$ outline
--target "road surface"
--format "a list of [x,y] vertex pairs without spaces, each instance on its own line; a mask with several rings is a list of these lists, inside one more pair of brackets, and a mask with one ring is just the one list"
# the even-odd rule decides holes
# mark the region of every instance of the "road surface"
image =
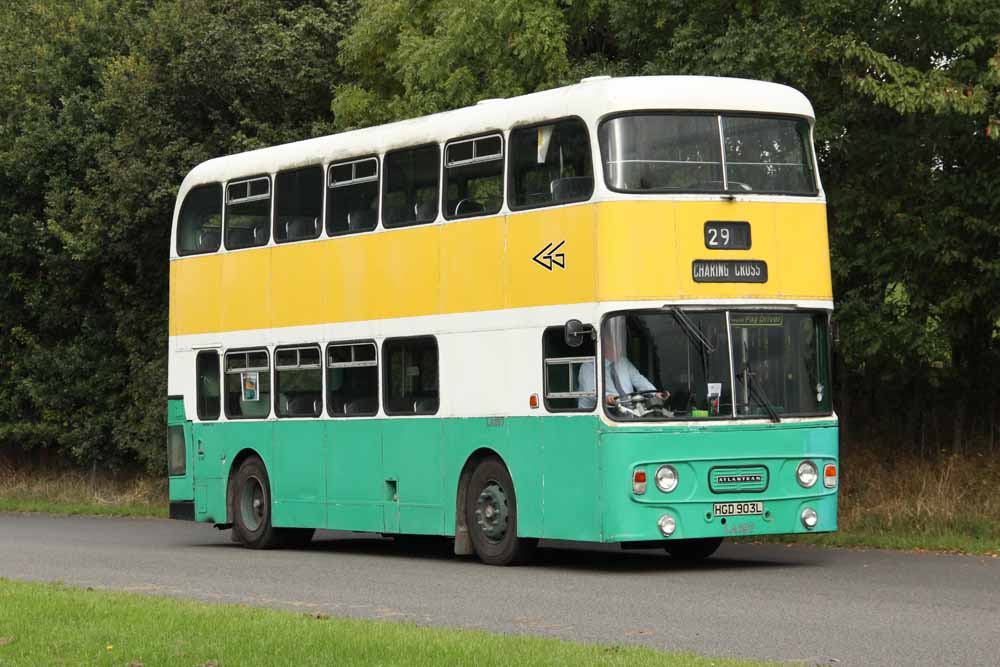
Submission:
[[714,558],[698,566],[680,566],[658,551],[622,552],[615,548],[544,542],[534,565],[514,568],[485,567],[472,559],[451,556],[447,547],[404,548],[376,537],[321,531],[310,548],[294,551],[249,551],[231,543],[228,534],[206,525],[172,521],[0,515],[0,577],[25,580],[62,581],[69,584],[364,618],[408,620],[419,624],[475,628],[502,633],[527,633],[594,643],[637,643],[661,649],[713,655],[837,665],[1000,665],[1000,559],[924,554],[725,543]]

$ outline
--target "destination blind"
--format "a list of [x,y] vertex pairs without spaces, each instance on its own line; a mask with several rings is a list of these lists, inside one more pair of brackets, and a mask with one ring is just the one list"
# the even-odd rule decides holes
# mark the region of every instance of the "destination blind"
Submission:
[[692,277],[695,282],[712,283],[766,283],[768,279],[767,263],[760,260],[694,260],[692,266]]

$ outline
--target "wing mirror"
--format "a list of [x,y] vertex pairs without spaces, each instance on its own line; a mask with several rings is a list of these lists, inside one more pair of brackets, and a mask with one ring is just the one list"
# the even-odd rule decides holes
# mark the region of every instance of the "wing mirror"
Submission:
[[581,346],[588,337],[592,340],[597,337],[593,324],[585,324],[576,319],[569,319],[564,326],[564,341],[569,347],[576,348]]

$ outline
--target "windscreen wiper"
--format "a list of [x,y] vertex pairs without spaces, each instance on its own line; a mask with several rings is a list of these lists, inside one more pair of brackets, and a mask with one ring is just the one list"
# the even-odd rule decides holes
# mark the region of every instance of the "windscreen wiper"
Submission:
[[780,423],[780,418],[763,389],[756,381],[756,376],[751,367],[748,360],[744,367],[744,371],[736,376],[741,379],[745,376],[747,379],[747,386],[751,395],[765,410],[773,423]]
[[676,307],[669,307],[668,309],[674,318],[693,344],[704,352],[713,353],[716,351],[714,347],[683,311]]

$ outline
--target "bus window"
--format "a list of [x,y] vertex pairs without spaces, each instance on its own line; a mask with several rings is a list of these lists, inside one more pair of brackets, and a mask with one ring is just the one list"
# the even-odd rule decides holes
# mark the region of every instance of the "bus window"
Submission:
[[807,195],[818,194],[813,172],[810,145],[809,123],[803,119],[763,117],[727,116],[723,115],[722,119],[727,177],[731,189],[739,188],[756,192]]
[[597,392],[594,382],[595,356],[595,344],[592,338],[586,338],[580,347],[571,347],[565,342],[563,325],[546,329],[543,334],[544,396],[545,407],[550,412],[573,411],[591,412],[595,408]]
[[222,186],[216,183],[193,188],[185,197],[180,213],[177,232],[177,250],[179,255],[187,255],[219,251],[221,240],[222,218]]
[[270,413],[270,375],[268,353],[266,349],[228,352],[225,357],[225,414],[228,419],[266,418]]
[[553,123],[513,129],[510,135],[510,186],[511,192],[510,205],[513,210],[589,200],[594,188],[590,147],[587,129],[583,121],[578,119],[567,119]]
[[218,352],[212,351],[201,351],[196,358],[196,393],[197,413],[199,420],[206,421],[216,420],[220,415],[220,365]]
[[375,343],[370,342],[347,344],[332,344],[327,347],[327,380],[329,412],[333,417],[372,416],[378,413],[378,366]]
[[382,218],[384,227],[397,227],[431,222],[436,219],[438,212],[440,165],[440,150],[436,144],[417,148],[402,150],[388,153],[384,160],[383,197]]
[[501,209],[503,198],[503,142],[500,134],[484,137],[451,142],[446,147],[446,194],[445,217],[449,219],[494,214]]
[[319,417],[322,411],[322,370],[320,356],[320,348],[316,346],[280,348],[275,350],[275,377],[276,413],[278,417]]
[[438,350],[436,340],[432,337],[419,337],[417,338],[387,339],[383,346],[384,372],[384,402],[386,413],[391,415],[414,414],[433,414],[437,412],[439,404],[438,369]]
[[379,164],[377,158],[372,157],[331,165],[329,169],[329,190],[327,200],[327,234],[331,236],[342,234],[375,230],[378,218]]
[[270,189],[270,180],[267,176],[229,183],[227,187],[227,201],[225,215],[225,247],[231,250],[266,245],[269,239],[271,194]]
[[317,165],[300,169],[278,173],[276,179],[274,234],[275,241],[279,243],[316,238],[320,236],[323,199],[323,168]]

